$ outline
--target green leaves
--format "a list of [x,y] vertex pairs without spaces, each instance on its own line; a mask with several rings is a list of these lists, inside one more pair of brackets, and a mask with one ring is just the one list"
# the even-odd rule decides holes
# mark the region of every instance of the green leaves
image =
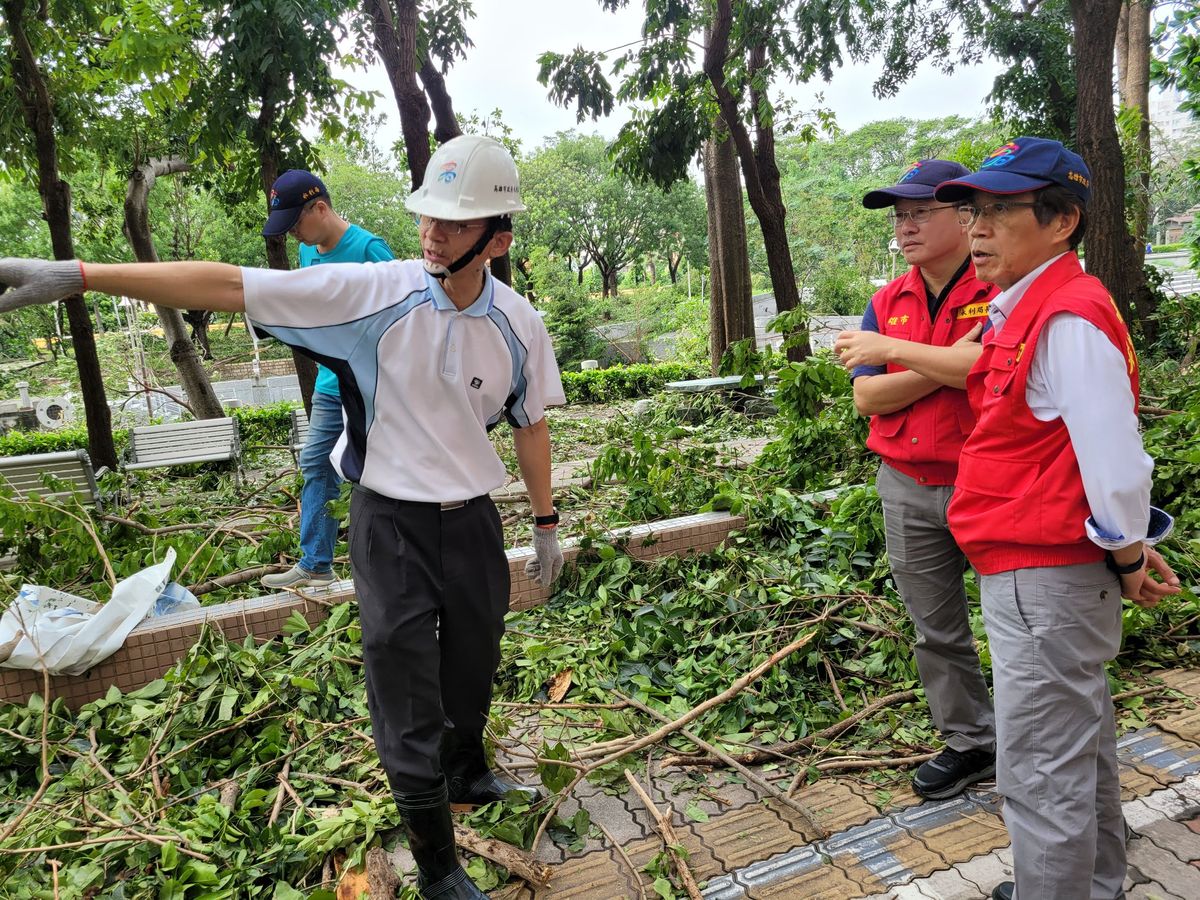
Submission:
[[[547,762],[539,762],[537,768],[539,778],[549,791],[556,792],[563,790],[575,778],[575,772],[571,767],[557,765]],[[552,745],[544,743],[539,754],[543,759],[569,761],[570,757],[569,750],[560,742]]]

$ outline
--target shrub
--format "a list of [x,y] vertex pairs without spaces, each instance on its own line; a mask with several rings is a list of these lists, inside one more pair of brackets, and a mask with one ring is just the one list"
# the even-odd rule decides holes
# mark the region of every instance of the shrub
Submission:
[[593,403],[645,397],[661,389],[666,382],[700,377],[704,375],[696,367],[673,363],[658,364],[640,364],[577,372],[562,372],[562,382],[568,403]]
[[284,446],[290,442],[290,411],[297,405],[289,402],[281,402],[263,407],[242,407],[230,410],[230,415],[238,420],[242,445],[254,446],[269,445]]
[[[80,425],[55,431],[13,431],[0,436],[0,456],[16,456],[30,454],[56,452],[88,448],[88,438],[86,426]],[[114,432],[123,438],[126,432]]]

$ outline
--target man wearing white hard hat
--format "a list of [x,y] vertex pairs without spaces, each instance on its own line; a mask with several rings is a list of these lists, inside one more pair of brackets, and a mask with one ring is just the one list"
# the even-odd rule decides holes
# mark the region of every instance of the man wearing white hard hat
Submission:
[[478,805],[518,794],[536,800],[536,789],[503,782],[487,768],[482,740],[511,588],[500,520],[488,493],[504,483],[506,472],[487,435],[503,419],[513,427],[516,453],[532,506],[534,557],[525,571],[546,586],[563,566],[550,490],[550,445],[544,407],[565,402],[552,347],[542,322],[525,299],[491,277],[486,262],[506,252],[512,242],[511,215],[523,211],[515,164],[503,147],[489,138],[465,136],[447,142],[432,156],[423,185],[405,204],[417,216],[424,260],[319,266],[287,272],[200,262],[100,265],[74,261],[0,260],[0,282],[13,288],[0,297],[0,311],[51,301],[88,289],[180,308],[245,311],[255,323],[285,343],[300,348],[337,375],[347,426],[331,457],[343,477],[355,484],[351,505],[350,554],[361,618],[367,691],[375,741],[419,869],[419,888],[429,900],[479,900],[484,897],[459,866],[449,804]]

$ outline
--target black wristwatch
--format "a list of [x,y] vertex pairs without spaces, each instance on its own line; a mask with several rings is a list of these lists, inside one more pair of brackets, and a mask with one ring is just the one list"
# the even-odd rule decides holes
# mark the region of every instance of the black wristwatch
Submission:
[[541,516],[534,515],[534,525],[540,527],[551,527],[559,525],[560,517],[556,509],[552,514]]
[[1119,576],[1132,574],[1142,569],[1146,562],[1144,551],[1142,551],[1134,562],[1124,565],[1118,564],[1110,552],[1107,556],[1106,562],[1108,569]]

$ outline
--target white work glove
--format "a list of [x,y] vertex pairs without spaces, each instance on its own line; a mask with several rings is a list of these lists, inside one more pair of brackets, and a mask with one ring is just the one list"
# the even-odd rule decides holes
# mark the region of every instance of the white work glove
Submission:
[[84,291],[84,281],[81,265],[77,260],[60,261],[14,258],[0,258],[0,287],[8,287],[0,295],[0,312],[7,312],[30,305],[49,303]]
[[563,567],[563,556],[557,532],[557,527],[541,527],[534,525],[533,530],[533,549],[536,557],[526,563],[525,574],[542,587],[549,587],[559,575]]

